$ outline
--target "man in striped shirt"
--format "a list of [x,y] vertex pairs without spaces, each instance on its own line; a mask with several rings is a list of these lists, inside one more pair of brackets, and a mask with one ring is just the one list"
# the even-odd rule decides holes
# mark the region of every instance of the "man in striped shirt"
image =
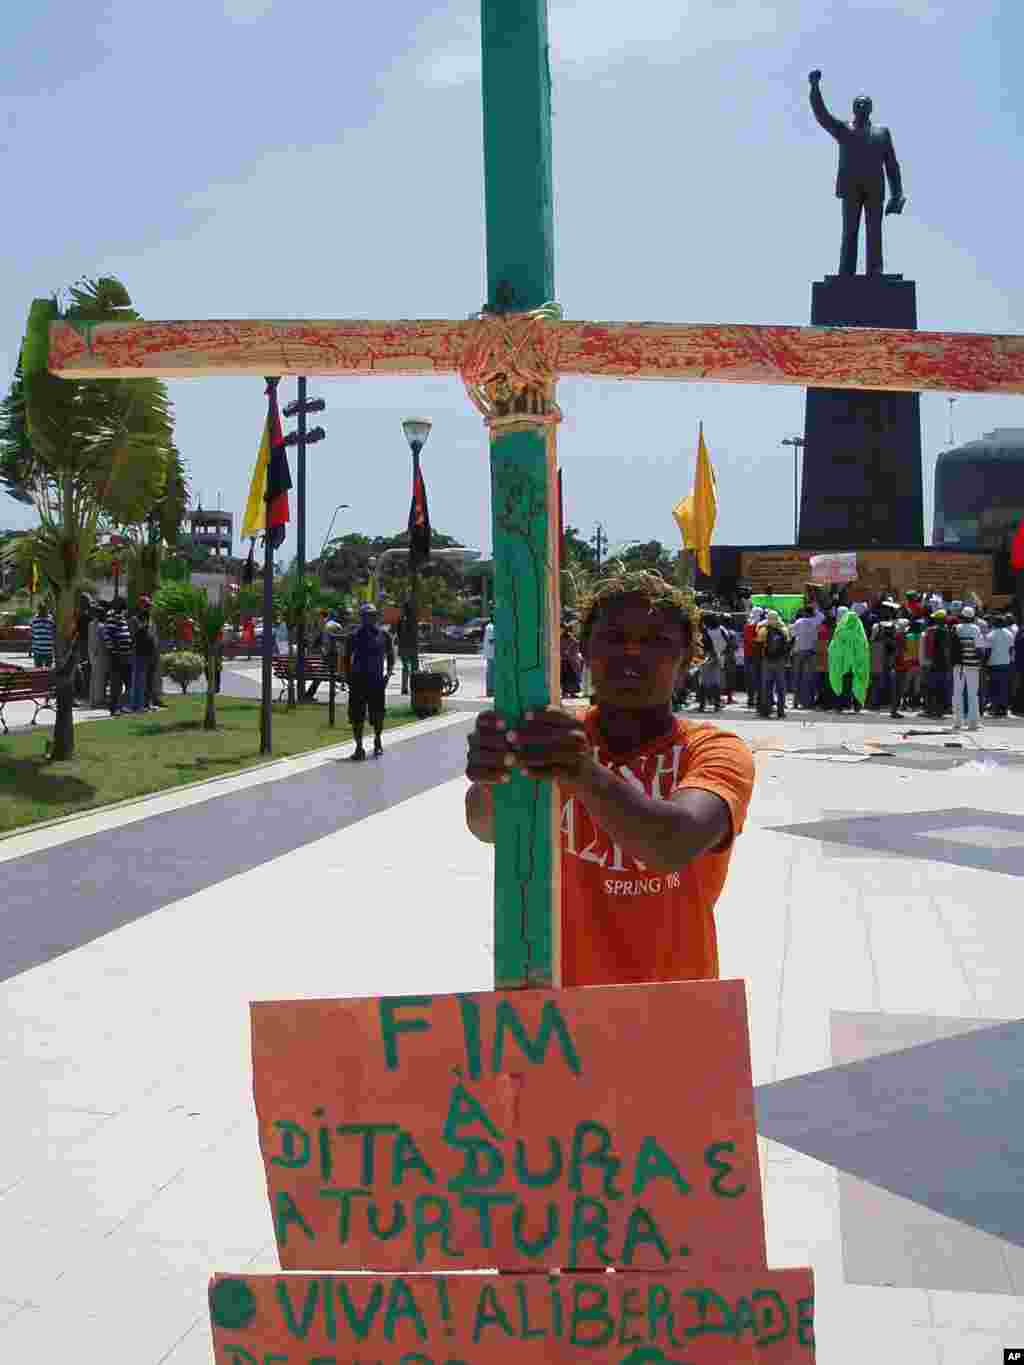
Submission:
[[42,604],[31,622],[31,645],[34,664],[37,668],[52,668],[54,663],[55,633],[55,624],[52,614]]
[[953,731],[960,731],[963,726],[965,689],[967,696],[967,730],[977,731],[980,725],[979,704],[979,683],[982,658],[988,647],[981,630],[975,620],[975,609],[968,605],[960,608],[960,621],[953,629],[954,636],[953,651]]
[[116,598],[113,602],[104,627],[104,633],[110,657],[110,713],[112,717],[123,713],[122,694],[130,701],[129,693],[131,684],[134,644],[133,635],[126,616],[124,599]]

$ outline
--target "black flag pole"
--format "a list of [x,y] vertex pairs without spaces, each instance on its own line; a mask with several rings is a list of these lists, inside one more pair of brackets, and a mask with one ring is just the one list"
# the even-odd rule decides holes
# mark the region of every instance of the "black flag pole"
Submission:
[[[272,698],[273,676],[273,543],[269,523],[269,508],[265,496],[264,537],[262,668],[260,755],[272,753]],[[279,379],[268,377],[266,381],[268,401],[268,424],[270,420],[270,412]],[[272,430],[268,433],[272,453],[274,434]],[[268,466],[268,490],[269,486],[269,470]]]

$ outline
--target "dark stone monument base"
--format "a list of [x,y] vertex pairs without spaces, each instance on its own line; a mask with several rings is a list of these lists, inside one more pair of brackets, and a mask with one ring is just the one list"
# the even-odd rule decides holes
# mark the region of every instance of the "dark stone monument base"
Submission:
[[[918,394],[827,389],[807,389],[798,545],[840,550],[855,546],[924,544],[920,403]],[[917,329],[916,284],[897,275],[875,276],[830,276],[812,285],[812,325],[904,328]]]

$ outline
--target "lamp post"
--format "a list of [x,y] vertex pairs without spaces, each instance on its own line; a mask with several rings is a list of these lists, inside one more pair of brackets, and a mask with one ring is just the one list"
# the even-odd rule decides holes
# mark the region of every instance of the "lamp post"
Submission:
[[[285,439],[287,445],[293,438],[297,447],[297,569],[296,580],[301,592],[305,580],[306,518],[306,445],[324,439],[324,428],[316,427],[308,432],[306,420],[308,413],[323,411],[326,405],[324,399],[307,399],[307,378],[301,375],[298,379],[298,399],[284,407],[283,414],[286,418],[298,417],[298,430]],[[298,623],[296,671],[299,701],[303,701],[305,690],[305,613],[303,612]]]
[[799,451],[805,446],[805,438],[797,436],[784,438],[781,443],[784,446],[792,446],[794,451],[794,547],[798,540],[798,459]]
[[322,586],[323,580],[323,560],[326,547],[329,542],[336,518],[339,511],[349,509],[349,504],[340,504],[334,511],[318,557],[318,573]]
[[[413,460],[413,484],[414,494],[418,483],[420,453],[428,438],[432,424],[429,418],[408,418],[403,420],[402,427],[411,451]],[[410,524],[410,535],[409,558],[411,619],[413,637],[413,652],[410,663],[410,670],[413,677],[418,671],[419,655],[418,618],[418,562],[413,550],[412,539],[412,529]]]
[[594,536],[590,538],[590,543],[595,550],[597,571],[600,571],[603,557],[603,552],[607,547],[607,536],[604,530],[602,523],[598,522]]

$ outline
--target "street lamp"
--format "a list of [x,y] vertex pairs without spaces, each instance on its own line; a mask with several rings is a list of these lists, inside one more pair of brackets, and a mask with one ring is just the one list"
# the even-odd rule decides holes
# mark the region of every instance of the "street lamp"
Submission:
[[318,560],[319,576],[322,584],[323,578],[323,557],[330,538],[337,515],[340,510],[345,510],[349,509],[349,504],[340,504],[334,511],[328,529],[323,542]]
[[[410,577],[410,599],[413,652],[410,662],[410,671],[413,676],[419,671],[418,608],[418,563],[412,543],[412,529],[410,525],[409,565]],[[408,418],[403,420],[402,427],[411,451],[413,460],[413,482],[414,496],[419,480],[419,459],[421,451],[429,436],[432,425],[431,420],[426,418]]]
[[607,547],[607,536],[604,530],[602,523],[598,522],[596,528],[595,534],[590,539],[590,544],[594,547],[596,555],[596,565],[599,572],[602,564],[603,552]]
[[805,444],[805,438],[797,436],[782,439],[782,446],[792,446],[794,451],[794,546],[796,546],[798,539],[798,454]]

